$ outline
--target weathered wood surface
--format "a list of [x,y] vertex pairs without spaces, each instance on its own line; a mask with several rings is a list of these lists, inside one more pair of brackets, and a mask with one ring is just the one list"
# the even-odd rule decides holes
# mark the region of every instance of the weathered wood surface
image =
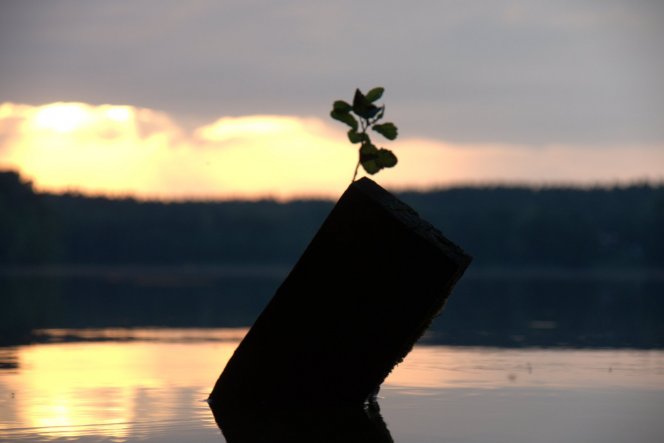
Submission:
[[364,178],[353,183],[342,196],[290,273],[240,344],[216,383],[210,397],[210,405],[219,412],[250,408],[273,409],[303,409],[324,404],[332,407],[361,406],[405,356],[442,308],[453,287],[470,263],[471,258],[403,203],[371,180]]

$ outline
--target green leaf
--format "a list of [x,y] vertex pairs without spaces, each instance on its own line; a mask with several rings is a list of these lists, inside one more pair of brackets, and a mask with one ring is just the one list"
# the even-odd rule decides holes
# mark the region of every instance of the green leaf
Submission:
[[363,143],[360,149],[360,162],[366,172],[372,175],[384,168],[389,168],[395,166],[397,163],[397,158],[392,151],[383,148],[379,149],[372,144],[367,142],[368,143]]
[[376,157],[378,152],[378,148],[370,142],[366,142],[361,145],[360,150],[360,156],[362,161],[363,157],[363,156],[368,158],[370,155],[373,159],[374,158]]
[[357,130],[358,126],[358,122],[350,113],[346,112],[342,112],[333,110],[329,115],[334,119],[346,124],[352,128],[353,130]]
[[352,108],[350,104],[342,100],[338,100],[333,103],[333,111],[336,111],[340,112],[345,113],[351,112]]
[[378,87],[371,89],[366,95],[366,99],[370,102],[372,103],[381,98],[384,92],[384,88],[380,87]]
[[379,166],[375,160],[367,160],[369,161],[361,162],[363,169],[368,173],[372,175],[375,174],[380,171],[381,167]]
[[390,140],[396,139],[398,134],[398,129],[393,123],[389,122],[389,123],[378,124],[373,126],[372,129],[385,137]]
[[398,160],[394,153],[387,149],[382,148],[378,150],[377,157],[377,161],[380,166],[384,168],[387,168],[395,166],[397,164]]
[[366,133],[362,132],[363,133],[358,133],[356,129],[352,129],[348,131],[348,138],[351,143],[358,143],[362,142],[369,141],[369,137]]
[[353,100],[352,111],[359,116],[367,120],[374,117],[381,109],[370,102],[359,89],[356,89],[355,95]]
[[360,149],[360,162],[366,172],[373,175],[378,172],[381,168],[378,162],[378,150],[373,144],[369,143],[363,143]]
[[384,105],[379,108],[379,112],[374,116],[374,121],[378,121],[379,120],[383,117],[385,111],[385,107]]

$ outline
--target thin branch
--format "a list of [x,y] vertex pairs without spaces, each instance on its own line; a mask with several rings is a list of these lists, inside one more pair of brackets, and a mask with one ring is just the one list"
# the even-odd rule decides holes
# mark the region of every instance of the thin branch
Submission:
[[[369,122],[364,120],[364,118],[360,117],[361,132],[359,133],[366,135],[366,132],[369,126]],[[359,155],[358,156],[358,161],[356,165],[355,169],[351,183],[353,183],[356,179],[359,169],[361,162]],[[362,141],[361,145],[364,143]]]
[[354,173],[351,183],[353,183],[356,179],[357,174],[359,169],[360,163],[359,157],[358,160]]

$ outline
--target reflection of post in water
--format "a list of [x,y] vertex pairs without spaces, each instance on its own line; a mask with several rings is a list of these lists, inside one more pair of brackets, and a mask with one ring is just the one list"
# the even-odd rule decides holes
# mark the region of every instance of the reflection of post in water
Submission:
[[309,443],[315,442],[322,443],[342,442],[347,443],[392,443],[393,440],[376,404],[361,408],[327,408],[323,405],[310,404],[301,410],[295,410],[247,411],[220,411],[211,406],[216,421],[228,443],[266,443],[270,442]]

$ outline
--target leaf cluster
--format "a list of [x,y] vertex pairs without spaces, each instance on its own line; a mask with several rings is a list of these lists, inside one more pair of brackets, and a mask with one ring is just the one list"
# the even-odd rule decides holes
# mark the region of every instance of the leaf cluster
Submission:
[[385,111],[385,105],[380,106],[375,103],[382,97],[385,88],[377,87],[368,91],[366,95],[357,88],[351,104],[342,100],[335,100],[330,116],[334,119],[343,123],[350,127],[347,133],[349,141],[354,144],[360,143],[358,163],[352,180],[355,180],[360,164],[367,173],[374,175],[382,169],[392,167],[397,164],[397,158],[391,150],[374,146],[367,129],[373,130],[389,140],[395,140],[398,135],[398,128],[391,122],[379,123],[383,118]]

